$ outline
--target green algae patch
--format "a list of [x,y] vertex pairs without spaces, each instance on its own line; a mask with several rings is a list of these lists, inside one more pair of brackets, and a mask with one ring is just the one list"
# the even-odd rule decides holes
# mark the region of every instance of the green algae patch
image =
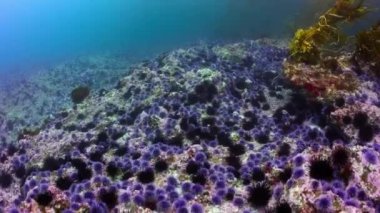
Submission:
[[197,73],[202,79],[203,80],[207,80],[212,81],[212,80],[221,76],[219,72],[215,70],[213,70],[209,68],[203,68],[198,70],[197,69]]

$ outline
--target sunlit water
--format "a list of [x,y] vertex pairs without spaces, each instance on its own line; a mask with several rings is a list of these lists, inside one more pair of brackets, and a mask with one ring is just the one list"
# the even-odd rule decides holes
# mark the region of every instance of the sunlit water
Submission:
[[235,40],[262,37],[283,37],[290,35],[296,25],[310,23],[315,14],[323,9],[329,3],[316,4],[316,0],[181,0],[167,0],[163,1],[143,0],[114,0],[110,1],[100,0],[36,0],[19,0],[15,1],[3,0],[0,4],[0,62],[0,72],[15,71],[55,62],[63,59],[82,55],[108,52],[125,54],[131,57],[141,57],[192,44],[202,41],[218,41]]
[[[262,37],[281,38],[289,38],[296,28],[307,25],[313,22],[319,14],[332,4],[332,0],[218,0],[167,0],[163,1],[143,0],[79,0],[19,0],[15,1],[3,0],[0,4],[0,73],[25,73],[41,67],[78,56],[102,53],[119,53],[135,59],[150,56],[165,51],[202,42],[234,41],[244,39],[253,39]],[[369,22],[363,22],[362,27],[367,26]],[[380,16],[375,13],[370,16]]]

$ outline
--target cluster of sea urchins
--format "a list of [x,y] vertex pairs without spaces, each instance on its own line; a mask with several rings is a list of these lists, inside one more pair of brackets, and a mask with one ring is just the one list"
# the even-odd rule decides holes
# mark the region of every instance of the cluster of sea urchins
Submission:
[[[138,212],[140,208],[160,212],[207,212],[217,209],[221,211],[244,212],[259,210],[274,212],[296,212],[306,208],[309,212],[367,208],[373,210],[377,206],[376,194],[370,193],[357,178],[355,164],[368,169],[367,175],[380,175],[370,166],[377,165],[379,155],[377,114],[368,115],[366,111],[348,112],[342,117],[342,123],[331,114],[359,103],[370,103],[361,94],[344,96],[333,102],[323,102],[310,98],[281,77],[282,63],[287,56],[286,50],[258,42],[247,42],[229,45],[198,47],[173,52],[131,68],[131,74],[120,80],[115,88],[106,93],[96,94],[76,105],[74,109],[57,114],[37,136],[25,137],[16,144],[4,146],[0,151],[0,205],[5,211],[20,212],[56,210],[67,213],[80,211],[99,212]],[[378,83],[374,82],[370,89],[379,92]],[[374,103],[380,99],[374,96],[370,99]],[[356,153],[353,149],[362,150],[363,155]],[[296,196],[308,196],[304,200]],[[302,189],[309,190],[304,192],[296,191]]]

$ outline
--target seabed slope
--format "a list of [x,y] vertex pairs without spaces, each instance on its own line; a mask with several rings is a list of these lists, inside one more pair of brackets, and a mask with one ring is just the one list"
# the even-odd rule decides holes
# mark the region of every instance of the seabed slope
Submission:
[[5,211],[20,212],[153,212],[292,212],[377,212],[380,195],[380,136],[379,81],[365,74],[358,76],[360,87],[355,93],[347,93],[333,101],[321,101],[293,86],[282,76],[283,62],[288,55],[286,49],[265,41],[247,41],[235,44],[202,46],[173,51],[132,67],[129,75],[120,79],[116,87],[101,93],[94,93],[82,103],[54,115],[36,135],[23,134],[18,143],[0,150],[0,205]]

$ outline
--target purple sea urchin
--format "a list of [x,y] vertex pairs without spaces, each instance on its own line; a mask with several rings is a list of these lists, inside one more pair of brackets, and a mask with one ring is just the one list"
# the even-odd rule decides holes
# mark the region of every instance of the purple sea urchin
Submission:
[[293,176],[296,180],[297,179],[303,176],[304,174],[304,170],[302,169],[297,169],[293,172]]
[[378,159],[377,155],[372,151],[370,150],[366,150],[364,151],[363,152],[363,156],[366,161],[371,164],[376,164],[378,163]]
[[294,158],[294,162],[295,166],[301,166],[304,162],[304,157],[300,155],[299,155]]
[[204,213],[204,209],[202,205],[198,203],[194,203],[190,208],[190,212],[193,213]]
[[[353,168],[368,163],[367,167],[373,168],[371,157],[366,157],[365,151],[356,155],[351,149],[372,150],[377,132],[375,124],[377,118],[364,107],[359,108],[369,116],[363,126],[371,125],[374,134],[371,140],[362,140],[360,127],[353,129],[352,122],[342,123],[343,116],[355,117],[358,109],[351,107],[360,101],[354,97],[350,102],[347,94],[341,94],[346,103],[318,101],[303,94],[284,81],[277,71],[269,74],[267,70],[280,70],[286,50],[252,42],[239,44],[235,49],[251,60],[250,66],[242,65],[219,56],[210,64],[205,65],[206,58],[201,54],[214,55],[217,48],[203,47],[163,55],[159,60],[148,61],[138,66],[110,92],[88,99],[91,104],[78,105],[74,110],[68,110],[65,117],[51,118],[39,135],[26,137],[21,140],[16,152],[9,156],[7,150],[0,149],[1,170],[16,178],[4,192],[13,196],[19,186],[28,198],[18,197],[18,207],[31,205],[31,200],[38,196],[40,187],[54,192],[54,196],[69,198],[63,201],[68,208],[107,212],[139,209],[143,211],[174,212],[204,212],[234,205],[238,211],[252,211],[252,207],[258,211],[289,212],[302,208],[306,200],[310,201],[318,211],[324,212],[319,196],[332,195],[345,202],[350,197],[345,187],[362,186],[357,180]],[[299,188],[307,191],[297,203],[287,196]],[[355,198],[363,207],[372,195],[364,193],[359,199],[359,191],[366,189],[358,189]],[[54,156],[55,166],[41,166],[48,156]],[[21,171],[21,175],[15,176],[15,169],[24,166],[25,172]],[[42,141],[48,153],[38,152],[37,146],[42,146]],[[185,200],[186,206],[177,206],[178,200]],[[115,192],[115,196],[102,196],[108,192]],[[348,144],[349,140],[367,143]],[[52,150],[62,153],[51,155]]]
[[316,206],[318,210],[323,211],[329,211],[327,210],[331,207],[332,203],[331,199],[328,197],[322,197],[316,200]]

